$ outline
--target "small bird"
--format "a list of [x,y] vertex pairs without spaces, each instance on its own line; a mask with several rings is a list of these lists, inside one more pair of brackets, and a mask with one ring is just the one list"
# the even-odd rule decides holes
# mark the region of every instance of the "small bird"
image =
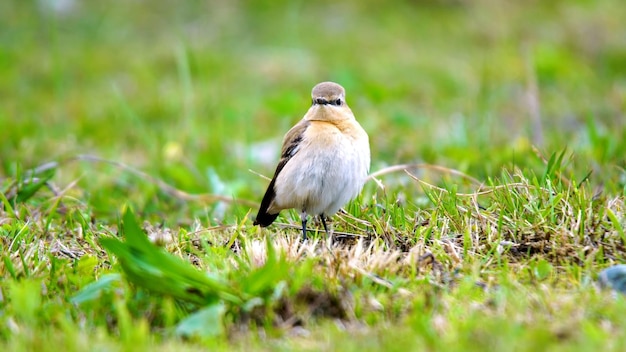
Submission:
[[326,216],[331,217],[345,204],[359,194],[366,180],[370,165],[370,152],[368,135],[356,120],[345,100],[345,89],[335,82],[321,82],[312,89],[312,105],[301,121],[291,128],[284,137],[280,159],[273,177],[263,198],[254,225],[269,226],[277,217],[281,210],[295,208],[301,212],[302,230],[302,239],[307,240],[306,226],[308,215],[319,216],[327,234]]

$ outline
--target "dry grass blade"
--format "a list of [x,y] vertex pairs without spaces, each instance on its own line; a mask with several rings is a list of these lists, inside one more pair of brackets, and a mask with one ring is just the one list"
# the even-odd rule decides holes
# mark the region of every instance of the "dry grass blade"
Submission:
[[482,185],[483,183],[473,177],[466,174],[460,171],[453,169],[447,168],[442,166],[422,163],[420,164],[403,164],[390,166],[377,171],[373,173],[368,176],[368,180],[377,180],[374,178],[384,175],[400,171],[407,171],[410,169],[426,169],[461,177],[477,185]]
[[271,181],[271,178],[268,177],[251,169],[248,169],[248,171],[255,175],[256,175],[266,180],[267,181]]
[[[480,190],[473,193],[456,193],[456,196],[467,197],[472,197],[489,194],[499,189],[518,188],[530,188],[541,189],[544,191],[549,192],[549,190],[531,185],[524,183],[510,183],[506,184],[489,187],[480,187],[486,190]],[[449,193],[448,190],[431,184],[424,181],[420,179],[416,176],[412,174],[407,170],[404,171],[410,177],[421,184],[425,186],[445,193]]]
[[362,224],[365,226],[370,227],[373,225],[368,221],[358,218],[352,215],[346,211],[342,208],[336,215],[341,218],[346,218]]
[[375,283],[388,288],[393,288],[393,285],[388,281],[368,272],[350,262],[349,267],[352,269],[358,272],[362,275],[367,277]]
[[[301,230],[301,225],[297,225],[284,223],[274,222],[274,225],[278,226],[283,229],[296,229]],[[332,233],[335,235],[351,236],[356,237],[367,237],[367,235],[358,234],[354,233],[344,232],[332,230]],[[318,229],[312,229],[307,227],[307,231],[315,232]],[[322,231],[319,232],[323,232],[323,229]]]

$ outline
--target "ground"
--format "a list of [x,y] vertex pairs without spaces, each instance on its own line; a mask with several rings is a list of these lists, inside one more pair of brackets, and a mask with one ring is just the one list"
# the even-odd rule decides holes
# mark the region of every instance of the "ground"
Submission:
[[[44,0],[0,3],[0,253],[0,350],[196,350],[200,348],[239,350],[624,350],[626,301],[621,294],[596,284],[601,271],[625,261],[626,131],[626,9],[619,0],[502,2],[486,0],[392,1],[383,6],[372,1],[320,2],[206,2],[136,1],[119,4]],[[332,218],[333,242],[326,238],[319,224],[311,222],[312,240],[300,243],[299,213],[284,211],[275,225],[262,230],[251,223],[278,159],[282,135],[309,109],[311,87],[328,79],[345,86],[347,102],[370,137],[372,156],[371,177],[360,196]]]

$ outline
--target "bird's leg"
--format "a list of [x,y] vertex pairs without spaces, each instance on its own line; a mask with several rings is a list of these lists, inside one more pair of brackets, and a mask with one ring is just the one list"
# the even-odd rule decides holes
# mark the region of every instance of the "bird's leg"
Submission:
[[329,232],[328,227],[326,222],[326,218],[325,214],[320,214],[320,217],[326,234],[327,238],[330,242],[331,246],[333,242],[333,237],[331,233]]
[[326,217],[323,213],[319,215],[325,231],[327,237],[326,248],[335,260],[336,258],[331,249],[333,243],[333,239],[328,230],[328,228],[326,222]]
[[327,236],[329,235],[329,233],[326,222],[326,217],[323,213],[319,215],[322,223]]
[[302,242],[303,242],[307,240],[307,236],[306,232],[307,232],[306,228],[307,218],[307,214],[305,210],[302,210],[301,214],[302,228]]

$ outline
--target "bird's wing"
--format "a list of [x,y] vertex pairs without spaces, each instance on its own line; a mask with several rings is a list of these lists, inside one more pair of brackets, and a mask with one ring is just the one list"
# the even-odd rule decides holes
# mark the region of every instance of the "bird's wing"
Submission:
[[283,144],[280,159],[273,177],[262,200],[259,211],[254,221],[254,225],[259,225],[263,227],[270,225],[278,216],[278,211],[274,214],[268,213],[268,210],[275,198],[275,181],[282,170],[292,157],[299,151],[304,133],[310,124],[310,121],[306,120],[302,120],[288,131],[283,140]]

